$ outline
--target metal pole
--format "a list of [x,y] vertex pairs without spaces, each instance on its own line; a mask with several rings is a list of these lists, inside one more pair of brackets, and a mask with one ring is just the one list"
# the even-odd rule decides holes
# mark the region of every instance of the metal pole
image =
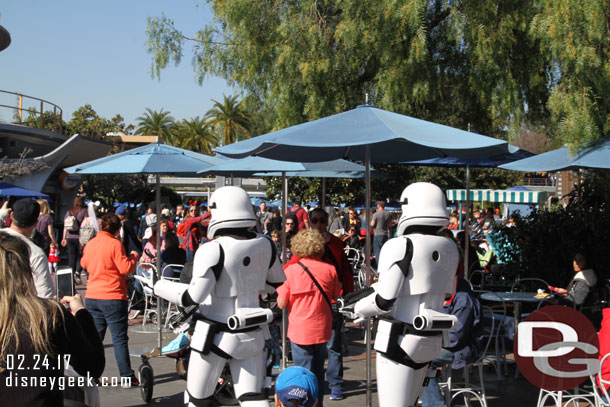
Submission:
[[[286,264],[287,259],[286,258],[287,243],[286,240],[286,230],[285,226],[286,222],[287,204],[287,193],[288,189],[287,187],[286,172],[282,172],[282,241],[282,254],[281,256],[282,264]],[[285,307],[282,311],[282,369],[286,368],[287,357],[286,346],[287,320],[287,310]]]
[[321,203],[320,207],[325,210],[326,204],[326,178],[322,178],[322,184]]
[[[366,224],[365,229],[366,233],[365,246],[365,260],[366,268],[365,272],[366,278],[366,285],[369,286],[371,281],[370,270],[371,264],[370,253],[371,249],[370,226],[371,212],[370,203],[371,199],[370,196],[371,192],[370,185],[370,145],[365,146],[365,204]],[[371,319],[367,317],[365,322],[366,336],[366,407],[372,407],[372,392],[371,388],[372,382],[372,369],[371,362],[372,358],[371,341]]]
[[[153,284],[160,278],[161,272],[160,268],[161,264],[160,253],[160,229],[159,225],[160,205],[161,194],[160,189],[160,174],[156,174],[156,205],[157,223],[155,235],[156,235],[156,275],[152,272],[153,278]],[[162,318],[161,314],[162,306],[162,299],[159,297],[157,300],[157,315],[158,337],[158,343],[159,349],[162,349]]]
[[466,220],[464,230],[464,245],[465,243],[464,252],[464,278],[468,280],[469,268],[469,258],[470,236],[469,216],[470,212],[470,169],[468,165],[466,167]]

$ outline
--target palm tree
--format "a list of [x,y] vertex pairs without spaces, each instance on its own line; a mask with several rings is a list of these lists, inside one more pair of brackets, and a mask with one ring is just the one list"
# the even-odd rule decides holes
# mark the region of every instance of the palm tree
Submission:
[[137,122],[137,127],[135,131],[136,134],[145,135],[155,135],[160,138],[169,142],[172,141],[172,132],[175,125],[175,119],[171,116],[169,111],[164,111],[162,108],[161,111],[154,111],[147,107],[144,115],[136,118]]
[[206,117],[216,132],[221,127],[223,145],[227,145],[239,140],[239,136],[243,134],[243,138],[250,138],[250,124],[251,122],[249,114],[243,108],[242,103],[237,101],[237,96],[229,96],[223,95],[224,99],[223,103],[214,100],[214,107],[206,112]]
[[204,154],[212,155],[212,149],[217,146],[218,142],[217,136],[214,133],[211,125],[203,119],[197,117],[190,120],[183,120],[178,124],[174,133],[176,145],[179,147]]

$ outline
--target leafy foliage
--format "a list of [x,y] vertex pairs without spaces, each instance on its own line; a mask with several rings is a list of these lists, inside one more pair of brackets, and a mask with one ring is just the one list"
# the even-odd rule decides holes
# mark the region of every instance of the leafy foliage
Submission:
[[229,96],[223,95],[224,98],[222,103],[215,100],[214,107],[206,112],[206,118],[212,127],[222,135],[221,139],[224,145],[230,144],[239,140],[241,134],[242,139],[250,137],[250,118],[248,114],[244,109],[241,102],[238,103],[237,96]]
[[172,140],[175,146],[204,154],[212,155],[212,149],[218,145],[218,140],[212,129],[211,124],[204,119],[196,118],[189,120],[184,120],[176,124]]
[[592,174],[571,194],[569,204],[564,208],[558,204],[548,211],[534,211],[526,218],[516,217],[516,228],[504,228],[502,231],[510,242],[521,248],[521,256],[518,260],[522,276],[541,277],[553,285],[565,287],[573,276],[572,257],[577,252],[583,253],[587,259],[589,264],[596,272],[599,278],[610,278],[610,259],[607,254],[607,249],[610,245],[610,205],[610,179],[607,174]]
[[168,141],[169,142],[173,141],[172,137],[175,126],[175,121],[169,112],[162,109],[159,111],[154,111],[149,108],[146,108],[146,112],[141,116],[137,117],[138,125],[135,130],[136,134],[143,135],[153,135]]
[[148,48],[153,60],[153,74],[157,76],[171,62],[180,63],[188,40],[194,45],[193,65],[199,82],[208,74],[219,75],[273,106],[278,114],[273,127],[280,128],[344,111],[364,102],[364,94],[370,94],[375,104],[382,108],[491,135],[500,135],[525,121],[538,122],[547,118],[548,79],[552,71],[548,62],[540,54],[537,40],[529,35],[529,23],[537,11],[536,4],[517,0],[472,2],[435,0],[417,0],[406,2],[363,0],[283,2],[251,0],[230,1],[209,0],[216,21],[204,27],[192,37],[187,37],[165,16],[148,19]]
[[78,134],[94,138],[104,138],[108,132],[122,132],[127,133],[133,129],[133,125],[128,125],[124,123],[124,119],[118,114],[109,120],[99,116],[90,104],[86,104],[78,109],[72,114],[72,119],[66,124],[66,133],[70,136],[74,134]]

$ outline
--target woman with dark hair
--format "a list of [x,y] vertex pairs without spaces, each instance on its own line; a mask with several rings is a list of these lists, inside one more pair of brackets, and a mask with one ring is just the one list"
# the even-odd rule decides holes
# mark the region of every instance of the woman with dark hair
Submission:
[[272,212],[272,216],[269,223],[268,230],[269,234],[274,231],[277,231],[281,233],[282,229],[282,217],[281,212],[279,208],[275,208]]
[[107,327],[110,328],[115,356],[121,377],[130,377],[132,387],[139,384],[131,367],[128,346],[128,300],[126,282],[126,276],[134,271],[138,260],[138,252],[132,251],[127,257],[125,249],[120,240],[120,234],[121,222],[116,214],[106,214],[101,219],[101,231],[85,246],[81,264],[89,273],[86,295],[86,305],[94,320],[98,332],[103,341]]
[[180,245],[177,235],[172,231],[168,231],[165,235],[165,249],[161,253],[162,270],[164,271],[164,277],[179,277],[180,271],[169,268],[165,271],[165,266],[172,264],[178,264],[183,265],[186,261],[186,251],[180,247]]
[[574,276],[568,285],[566,289],[549,286],[548,289],[554,292],[566,296],[561,299],[575,305],[582,305],[590,291],[597,283],[597,276],[593,269],[588,267],[587,261],[585,257],[582,253],[576,253],[573,257],[573,264]]
[[81,284],[80,274],[82,270],[80,262],[81,254],[81,246],[79,240],[80,225],[87,216],[87,211],[83,196],[78,196],[74,198],[73,207],[67,211],[64,217],[64,224],[63,235],[61,245],[68,248],[69,257],[68,266],[71,268],[74,275],[74,280],[76,284]]
[[[77,373],[84,376],[88,374],[95,378],[102,375],[105,365],[104,346],[98,335],[92,318],[85,308],[79,294],[63,297],[60,302],[69,305],[69,310],[61,306],[55,301],[42,299],[37,296],[29,260],[29,250],[24,240],[0,231],[0,398],[8,404],[30,406],[63,406],[64,392],[56,385],[63,376],[67,360]],[[12,377],[13,383],[18,380],[21,385],[13,386],[8,385]],[[28,384],[23,387],[24,379]]]

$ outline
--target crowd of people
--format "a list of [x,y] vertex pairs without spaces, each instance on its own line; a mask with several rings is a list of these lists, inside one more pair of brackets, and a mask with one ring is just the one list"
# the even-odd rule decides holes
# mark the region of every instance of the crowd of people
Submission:
[[[191,279],[198,249],[210,241],[208,229],[213,221],[212,211],[196,202],[171,208],[163,205],[160,213],[155,213],[153,202],[137,215],[134,208],[119,206],[112,211],[100,211],[99,206],[78,196],[58,224],[46,200],[21,199],[0,209],[0,218],[4,227],[0,231],[0,302],[4,316],[10,308],[10,315],[0,319],[0,340],[3,350],[0,362],[0,375],[10,375],[8,355],[18,352],[24,354],[73,355],[69,365],[79,374],[99,377],[104,371],[105,361],[102,343],[106,330],[110,330],[115,357],[120,376],[129,379],[132,387],[140,383],[130,364],[128,328],[130,315],[128,311],[132,291],[130,276],[139,265],[154,265],[159,261],[167,277],[176,277],[187,284]],[[383,245],[397,235],[397,216],[385,209],[385,201],[378,201],[369,222],[352,206],[343,214],[340,208],[331,208],[330,215],[322,208],[308,209],[298,199],[286,214],[264,203],[252,208],[252,223],[247,232],[268,236],[278,257],[282,257],[282,224],[285,228],[287,256],[283,267],[285,282],[277,286],[277,292],[272,303],[279,309],[287,309],[290,346],[293,363],[304,369],[291,373],[302,383],[309,380],[304,405],[322,405],[324,390],[328,383],[331,400],[343,399],[344,318],[334,305],[337,299],[354,291],[353,271],[345,249],[363,250],[367,223],[371,230],[373,259],[379,260]],[[450,347],[440,357],[450,357],[456,367],[461,367],[476,355],[476,340],[480,327],[480,307],[462,281],[446,312],[459,316],[461,330],[454,331]],[[469,248],[470,268],[480,268],[483,257],[481,247],[502,221],[493,209],[476,215],[469,227],[476,237]],[[574,279],[566,289],[548,287],[577,304],[581,304],[596,280],[583,255],[574,256]],[[86,288],[85,300],[78,294],[57,299],[68,307],[57,306],[53,276],[61,259],[60,252],[64,253],[64,264],[72,271],[74,284]],[[64,395],[48,388],[27,395],[2,387],[0,382],[0,390],[32,405],[48,405],[49,400],[60,400]],[[447,214],[449,220],[445,235],[456,243],[456,247],[464,248],[458,213]],[[279,313],[274,313],[275,326],[272,330],[276,340],[268,343],[278,365]],[[278,404],[291,405],[282,390],[280,374],[276,387]],[[464,274],[462,260],[454,271],[459,275]],[[230,233],[247,238],[235,228]],[[42,321],[18,325],[17,321]],[[437,391],[428,396],[437,401]],[[173,270],[165,265],[184,266]],[[180,345],[187,343],[181,335]]]

